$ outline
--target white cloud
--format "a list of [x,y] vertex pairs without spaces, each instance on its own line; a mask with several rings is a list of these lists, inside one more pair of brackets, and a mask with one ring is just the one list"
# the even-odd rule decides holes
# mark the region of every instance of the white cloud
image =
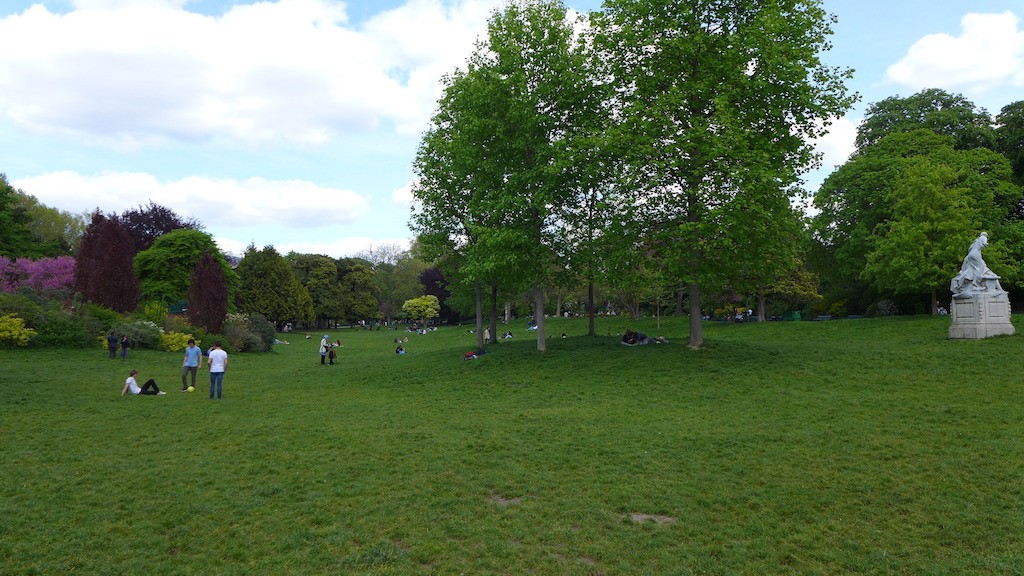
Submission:
[[272,180],[253,178],[244,180],[214,179],[194,176],[171,182],[161,182],[149,174],[137,173],[107,172],[94,176],[84,176],[70,171],[62,171],[12,181],[11,185],[33,195],[43,203],[76,213],[87,212],[99,208],[104,212],[120,212],[152,201],[169,208],[184,217],[194,217],[208,226],[227,227],[257,227],[263,225],[305,229],[352,223],[364,217],[369,209],[368,200],[352,191],[323,187],[303,180]]
[[323,144],[340,135],[365,132],[392,121],[403,135],[421,132],[440,92],[439,77],[465,61],[477,36],[484,31],[487,17],[500,0],[463,0],[449,5],[436,0],[413,0],[398,8],[377,15],[359,30],[349,24],[344,3],[334,0],[280,0],[234,6],[220,17],[188,12],[186,0],[77,0],[74,11],[54,14],[41,5],[0,19],[0,116],[38,132],[60,134],[90,143],[125,148],[180,141],[235,140],[251,143]]
[[888,80],[916,90],[931,87],[942,87],[981,93],[1003,84],[1024,85],[1024,32],[1019,29],[1020,18],[1010,11],[999,14],[966,14],[961,21],[962,31],[957,37],[946,34],[930,34],[917,41],[902,59],[887,69]]
[[414,201],[414,197],[412,191],[413,181],[411,181],[399,188],[392,191],[392,202],[394,205],[407,207],[412,205]]
[[813,142],[815,148],[822,156],[821,167],[830,172],[837,166],[845,163],[854,151],[857,128],[861,119],[847,117],[832,119],[827,133]]

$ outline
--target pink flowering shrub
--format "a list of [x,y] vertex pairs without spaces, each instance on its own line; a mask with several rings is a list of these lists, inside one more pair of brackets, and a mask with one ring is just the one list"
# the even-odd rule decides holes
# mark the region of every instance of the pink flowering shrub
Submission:
[[0,257],[0,291],[7,292],[13,292],[20,287],[25,286],[37,291],[52,290],[73,290],[75,259],[69,256],[61,256],[54,258],[45,258],[34,261],[26,258],[20,258],[14,261],[5,257]]

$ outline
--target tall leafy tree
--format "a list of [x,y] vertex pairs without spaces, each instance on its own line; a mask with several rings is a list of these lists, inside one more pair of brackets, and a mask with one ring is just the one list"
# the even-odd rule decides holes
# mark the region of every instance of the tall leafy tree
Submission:
[[237,276],[220,251],[211,235],[195,229],[177,229],[159,236],[148,249],[143,250],[135,256],[134,263],[136,274],[140,282],[140,296],[143,301],[169,305],[186,299],[193,271],[203,255],[208,254],[215,258],[221,268],[229,293],[233,293],[238,284]]
[[236,306],[240,312],[261,314],[280,328],[287,322],[308,322],[314,319],[313,303],[308,291],[299,281],[287,260],[277,252],[273,246],[266,246],[260,251],[250,244],[236,270],[239,277],[239,288],[235,295]]
[[876,143],[889,134],[924,129],[953,137],[957,149],[969,149],[982,147],[994,148],[995,136],[991,118],[987,112],[960,94],[952,94],[940,89],[931,88],[923,90],[909,97],[904,98],[893,96],[869,105],[863,121],[858,128],[856,140],[857,149],[862,150]]
[[636,234],[651,238],[670,274],[688,285],[691,347],[703,344],[700,303],[702,287],[726,285],[732,272],[760,254],[747,219],[767,220],[763,230],[772,234],[770,222],[788,202],[800,174],[817,162],[808,141],[823,133],[829,119],[842,114],[855,100],[843,84],[851,72],[823,65],[819,55],[827,48],[833,20],[817,0],[765,2],[758,0],[698,0],[684,3],[668,0],[606,0],[605,10],[594,17],[595,44],[606,65],[604,77],[613,84],[615,97],[609,103],[608,145],[615,149],[620,160],[618,184],[626,199],[617,206]]
[[[1007,157],[1012,167],[1015,179],[1018,184],[1024,184],[1024,99],[1004,106],[996,118],[995,141],[995,149]],[[1024,209],[1017,207],[1017,218],[1024,218]]]
[[229,286],[223,265],[223,257],[218,253],[204,252],[196,263],[191,273],[187,293],[188,304],[187,315],[189,320],[193,325],[202,327],[211,333],[220,334],[229,309]]
[[77,249],[79,241],[87,225],[86,215],[75,214],[47,206],[39,202],[37,198],[22,191],[17,190],[18,202],[28,218],[27,224],[39,252],[48,256],[72,256]]
[[437,239],[459,252],[459,275],[476,283],[478,328],[482,328],[482,284],[494,286],[525,280],[532,285],[538,322],[537,349],[546,349],[543,319],[545,280],[559,252],[558,211],[571,192],[566,180],[573,174],[564,168],[565,134],[573,128],[571,112],[582,88],[591,84],[563,4],[556,1],[513,2],[491,16],[486,37],[470,57],[465,71],[458,71],[446,79],[446,90],[430,128],[421,145],[416,164],[419,181],[414,191],[423,208],[413,224],[427,245]]
[[125,211],[117,217],[129,233],[138,251],[143,251],[149,249],[157,238],[162,235],[179,229],[202,230],[202,224],[194,218],[183,218],[167,207],[157,204],[150,200],[147,205],[134,208]]
[[75,286],[85,301],[92,302],[122,313],[131,311],[137,306],[139,295],[139,284],[133,267],[134,245],[131,237],[116,218],[106,216],[97,211],[92,214],[90,225],[86,229],[80,243],[75,266]]
[[20,202],[19,191],[12,187],[8,182],[5,174],[0,173],[0,256],[6,256],[10,258],[43,256],[34,244],[34,239],[29,225],[30,218],[27,212]]
[[828,177],[814,198],[820,212],[814,219],[815,236],[828,256],[819,266],[827,283],[840,286],[859,284],[885,294],[914,292],[931,295],[933,307],[941,289],[955,273],[965,246],[983,230],[989,231],[994,239],[986,255],[1010,283],[1019,275],[1020,251],[1008,240],[1020,237],[1019,222],[1011,222],[1010,215],[1021,199],[1021,188],[1013,183],[1012,171],[1006,158],[986,148],[957,149],[955,138],[924,129],[908,132],[894,132],[861,151]]
[[371,265],[364,260],[356,258],[343,258],[338,261],[339,280],[345,295],[345,319],[349,322],[356,322],[362,320],[380,319],[378,289]]

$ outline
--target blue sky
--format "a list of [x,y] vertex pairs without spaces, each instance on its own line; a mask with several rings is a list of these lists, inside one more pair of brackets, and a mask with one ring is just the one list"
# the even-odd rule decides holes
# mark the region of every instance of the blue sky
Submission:
[[[384,244],[408,245],[409,190],[416,147],[440,93],[439,76],[462,64],[498,0],[267,0],[259,3],[218,0],[6,0],[0,4],[0,167],[13,185],[55,207],[78,213],[96,209],[114,213],[153,201],[200,220],[225,250],[240,253],[247,244],[274,245],[280,250],[347,256]],[[849,155],[856,126],[868,103],[933,87],[961,93],[993,113],[1024,95],[1024,2],[1018,0],[824,0],[825,9],[839,17],[827,63],[856,69],[850,85],[863,99],[816,144],[824,156],[824,168],[807,175],[807,188],[813,191],[828,172]],[[598,0],[567,0],[567,6],[582,11],[599,8]]]

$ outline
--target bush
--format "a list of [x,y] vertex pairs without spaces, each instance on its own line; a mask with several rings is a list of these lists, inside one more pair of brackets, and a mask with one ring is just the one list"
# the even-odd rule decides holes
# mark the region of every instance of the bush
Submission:
[[148,349],[158,349],[160,346],[160,340],[161,330],[157,325],[149,321],[134,321],[136,322],[124,323],[119,325],[114,328],[115,333],[120,336],[127,336],[129,343],[132,348]]
[[109,332],[112,328],[123,321],[123,317],[117,312],[97,304],[91,303],[84,303],[77,307],[79,315],[86,323],[95,326],[90,332],[96,334],[105,333]]
[[31,338],[36,335],[36,331],[26,327],[23,319],[12,314],[0,315],[0,347],[22,347],[27,346]]
[[[171,332],[166,332],[160,335],[160,350],[175,352],[184,350],[187,346],[190,339],[194,339],[193,335],[189,333]],[[197,341],[197,345],[202,343]]]
[[276,326],[265,318],[262,314],[250,314],[248,320],[250,330],[258,336],[263,344],[263,351],[270,351],[277,337]]
[[224,323],[223,329],[228,342],[235,351],[242,352],[267,352],[271,350],[276,337],[276,331],[274,325],[268,321],[261,315],[229,314]]
[[32,347],[88,347],[92,345],[92,335],[81,318],[64,310],[62,300],[48,299],[43,295],[22,289],[15,294],[0,294],[0,314],[13,314],[23,319],[27,327],[36,331],[36,336],[32,338],[29,344]]
[[164,327],[168,319],[169,312],[167,306],[157,302],[147,302],[143,307],[140,315],[142,319],[150,322],[159,327]]

